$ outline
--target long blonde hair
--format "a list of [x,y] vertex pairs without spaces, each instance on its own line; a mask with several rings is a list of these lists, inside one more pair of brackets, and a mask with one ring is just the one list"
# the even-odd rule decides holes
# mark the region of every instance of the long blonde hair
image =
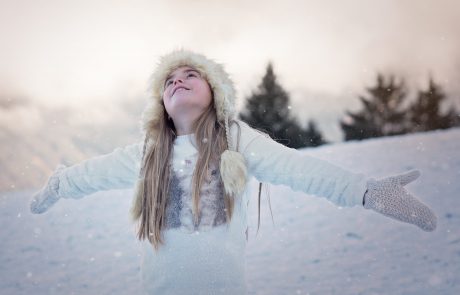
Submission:
[[[157,136],[153,140],[153,145],[145,151],[141,167],[142,191],[143,197],[138,205],[134,207],[132,213],[135,220],[139,220],[139,229],[136,236],[141,240],[147,238],[156,249],[164,243],[162,234],[165,224],[165,215],[170,182],[171,162],[173,143],[176,137],[174,123],[169,117],[162,102],[163,114],[162,119],[159,120]],[[199,209],[200,193],[203,182],[208,176],[210,165],[219,162],[220,156],[227,148],[227,144],[224,124],[218,121],[213,101],[192,126],[198,151],[198,157],[192,179],[192,197],[194,222],[197,222],[200,214]],[[234,199],[223,191],[226,210],[227,223],[231,220],[234,207]],[[238,141],[236,146],[239,146],[240,130],[239,125],[233,120],[230,124],[236,123],[238,127]]]

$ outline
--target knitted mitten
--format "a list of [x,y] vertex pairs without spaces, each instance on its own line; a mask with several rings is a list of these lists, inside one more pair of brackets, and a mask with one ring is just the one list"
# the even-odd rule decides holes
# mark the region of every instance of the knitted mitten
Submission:
[[66,168],[66,166],[59,164],[48,179],[46,185],[40,190],[33,195],[30,205],[30,211],[35,214],[40,214],[46,211],[60,199],[58,192],[59,186],[59,176],[62,170]]
[[419,170],[413,170],[404,174],[389,177],[379,180],[371,178],[367,181],[367,185],[368,189],[365,194],[363,202],[366,209],[372,209],[384,215],[400,221],[413,224],[425,231],[432,231],[436,228],[437,220],[436,216],[433,211],[405,190],[404,186],[421,176]]

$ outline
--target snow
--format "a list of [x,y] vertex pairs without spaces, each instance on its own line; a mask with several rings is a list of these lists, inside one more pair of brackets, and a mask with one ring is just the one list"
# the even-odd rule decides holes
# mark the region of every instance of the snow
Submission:
[[[425,232],[412,225],[401,223],[361,207],[345,208],[336,207],[324,199],[293,191],[286,187],[270,185],[269,192],[274,224],[271,217],[265,192],[262,193],[261,226],[257,237],[257,182],[252,182],[254,196],[250,204],[250,224],[247,251],[247,277],[250,294],[459,294],[460,290],[460,145],[460,128],[323,146],[313,149],[303,149],[304,152],[357,172],[362,172],[376,179],[414,169],[421,170],[421,176],[406,188],[435,211],[438,217],[438,228],[433,232]],[[129,219],[132,190],[124,190],[100,192],[78,200],[62,200],[44,215],[29,214],[29,200],[33,190],[4,193],[0,194],[0,216],[2,227],[0,234],[0,294],[139,294],[141,248]]]

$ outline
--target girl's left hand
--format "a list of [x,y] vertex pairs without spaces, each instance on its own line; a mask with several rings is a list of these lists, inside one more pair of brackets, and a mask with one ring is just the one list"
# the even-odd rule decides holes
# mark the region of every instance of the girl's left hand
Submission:
[[404,174],[388,177],[381,180],[377,180],[370,178],[367,183],[368,189],[364,196],[364,208],[371,209],[384,215],[400,221],[413,224],[425,231],[431,231],[435,230],[437,222],[437,217],[431,209],[410,194],[404,187],[407,184],[418,178],[421,173],[417,170],[413,170]]

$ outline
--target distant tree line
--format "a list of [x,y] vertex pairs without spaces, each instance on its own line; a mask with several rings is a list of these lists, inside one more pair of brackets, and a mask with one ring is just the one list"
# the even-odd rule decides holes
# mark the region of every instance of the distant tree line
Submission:
[[[403,81],[396,83],[393,75],[386,78],[378,72],[376,85],[366,88],[367,96],[358,96],[362,104],[361,110],[355,112],[347,111],[343,118],[339,122],[341,129],[344,134],[344,140],[360,140],[368,138],[394,135],[448,128],[460,125],[460,113],[452,105],[444,111],[441,110],[446,97],[440,85],[430,78],[428,88],[418,92],[416,99],[412,102],[407,103],[408,95]],[[327,143],[317,126],[314,120],[310,119],[306,127],[302,127],[296,118],[292,115],[289,95],[279,83],[273,69],[273,65],[269,63],[266,68],[266,72],[256,90],[246,100],[246,105],[239,115],[241,119],[253,127],[268,133],[275,140],[289,147],[296,148],[317,146]]]
[[427,90],[418,91],[416,99],[404,106],[407,98],[404,82],[395,83],[393,75],[385,80],[382,74],[377,74],[377,82],[375,86],[367,88],[368,97],[359,97],[362,104],[361,110],[354,112],[346,111],[346,116],[339,122],[345,136],[345,140],[359,140],[367,138],[376,137],[387,136],[440,129],[445,129],[456,126],[460,126],[459,113],[452,105],[444,111],[441,110],[442,104],[445,100],[446,96],[439,85],[430,77]]

